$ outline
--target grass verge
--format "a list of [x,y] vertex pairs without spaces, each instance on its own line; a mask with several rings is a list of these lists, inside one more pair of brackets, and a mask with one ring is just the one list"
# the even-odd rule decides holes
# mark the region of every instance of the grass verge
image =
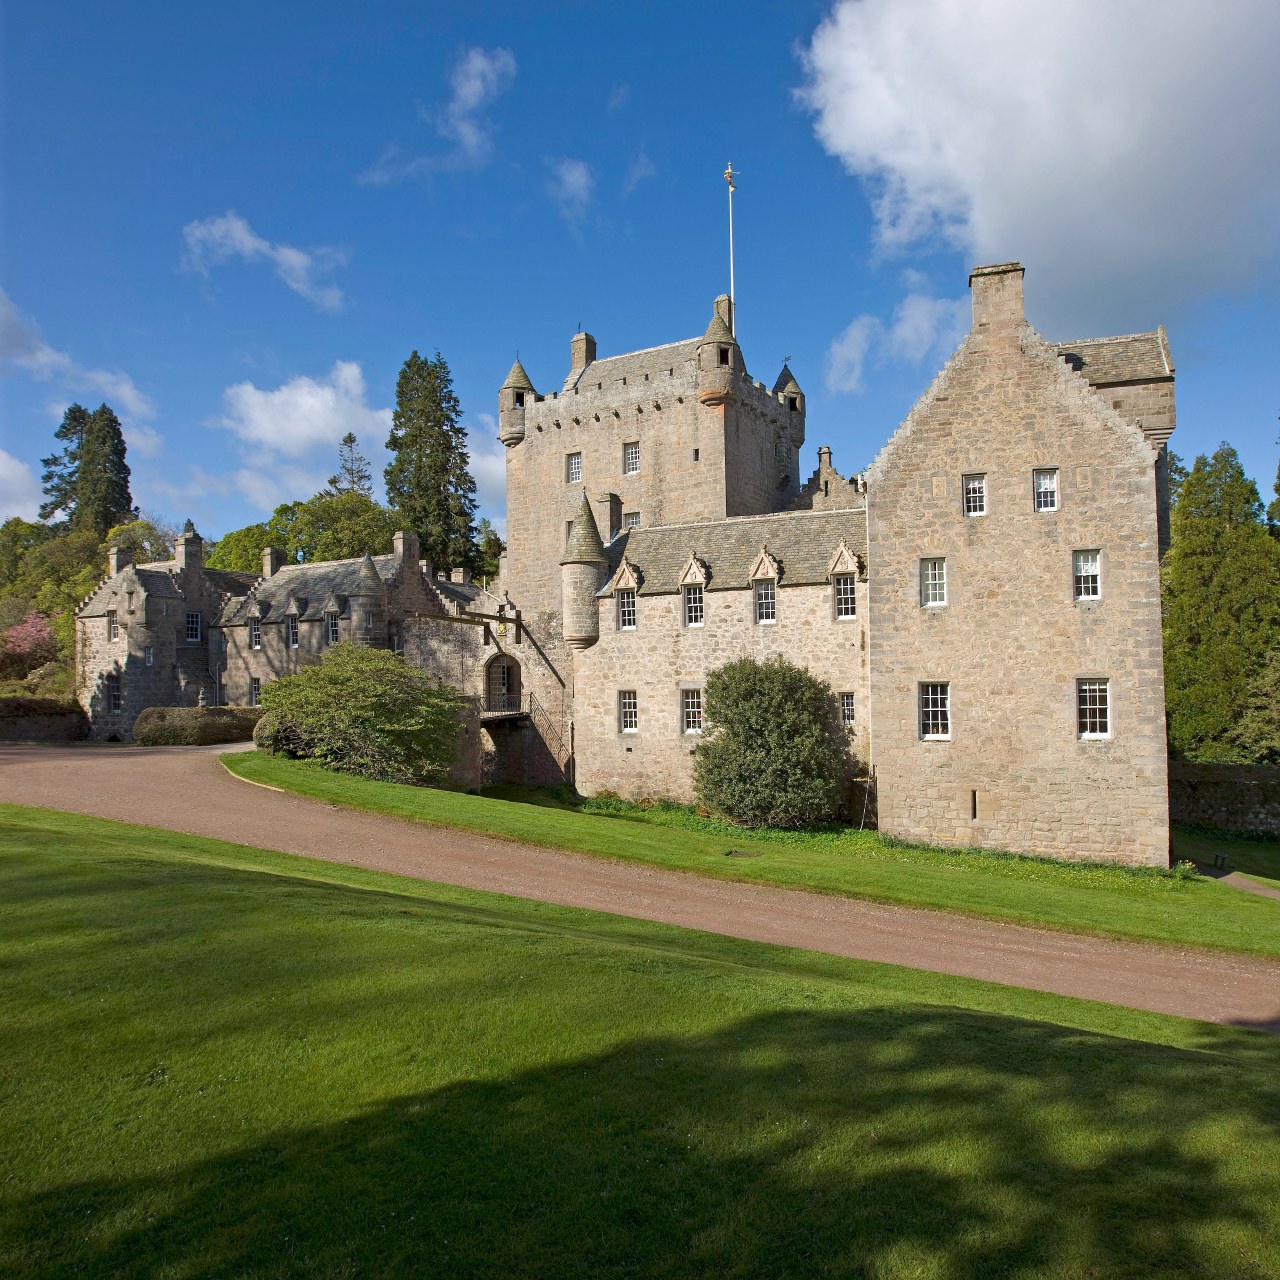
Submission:
[[373,782],[259,752],[223,755],[223,763],[235,775],[331,802],[418,821],[596,855],[619,857],[698,874],[933,908],[1072,931],[1280,956],[1280,901],[1251,896],[1207,878],[1088,864],[1063,863],[982,851],[948,851],[887,844],[870,832],[746,833],[671,807],[638,812],[621,807],[614,815],[555,806],[548,794],[511,788],[486,796]]
[[0,839],[0,1271],[10,1277],[243,1277],[392,1275],[576,1277],[864,1275],[870,1277],[1264,1276],[1280,1273],[1280,1042],[1262,1035],[965,980],[821,956],[324,864],[226,843],[72,815],[6,807]]

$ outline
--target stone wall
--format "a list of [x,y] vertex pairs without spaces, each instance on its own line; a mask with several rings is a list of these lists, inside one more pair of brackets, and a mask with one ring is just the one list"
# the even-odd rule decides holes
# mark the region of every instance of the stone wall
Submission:
[[[1168,854],[1167,782],[1154,450],[1136,427],[1123,420],[1024,323],[1021,269],[981,269],[973,276],[975,328],[867,472],[869,520],[872,760],[877,773],[881,831],[904,839],[1138,864],[1164,865]],[[1076,679],[1109,679],[1111,736],[1083,741],[1076,731]],[[921,682],[949,683],[951,739],[922,740],[918,702]],[[1073,550],[1101,549],[1101,599],[1080,603],[1073,600]],[[945,558],[947,597],[943,606],[921,605],[921,558]],[[1058,510],[1037,512],[1032,497],[1034,468],[1057,470]],[[986,515],[964,515],[962,476],[986,476]]]
[[1234,832],[1280,836],[1280,768],[1256,765],[1200,764],[1174,760],[1169,765],[1170,814],[1173,821]]
[[79,741],[88,735],[88,723],[82,710],[70,710],[66,712],[15,716],[0,715],[0,740],[9,741],[44,742],[58,742]]

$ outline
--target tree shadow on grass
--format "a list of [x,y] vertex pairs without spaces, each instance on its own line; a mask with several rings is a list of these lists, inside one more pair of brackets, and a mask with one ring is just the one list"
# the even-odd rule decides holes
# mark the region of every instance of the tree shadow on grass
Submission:
[[228,1155],[145,1178],[84,1182],[27,1198],[5,1197],[1,1223],[19,1274],[35,1276],[778,1276],[1266,1276],[1279,1269],[1277,1138],[1280,1090],[1275,1073],[1229,1067],[1213,1078],[1214,1055],[1148,1045],[1016,1019],[939,1008],[879,1007],[846,1014],[779,1012],[744,1019],[708,1036],[643,1038],[613,1051],[488,1082],[466,1082],[396,1099],[337,1123],[274,1134]]

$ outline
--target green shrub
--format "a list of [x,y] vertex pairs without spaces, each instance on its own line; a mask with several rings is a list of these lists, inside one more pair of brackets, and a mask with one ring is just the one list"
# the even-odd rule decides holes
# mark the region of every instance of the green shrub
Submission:
[[275,711],[266,711],[258,721],[253,733],[253,740],[257,748],[271,754],[279,754],[295,758],[301,754],[301,741],[297,732]]
[[263,731],[264,748],[314,760],[329,769],[390,782],[437,784],[445,782],[456,755],[462,699],[455,691],[388,651],[342,643],[326,651],[321,663],[265,686],[262,702],[279,720]]
[[20,695],[0,697],[0,719],[15,719],[29,716],[67,714],[83,714],[82,709],[76,700],[37,696]]
[[151,707],[143,710],[135,721],[132,737],[135,744],[145,746],[192,746],[247,741],[252,738],[255,725],[263,713],[260,708],[238,707]]
[[839,812],[846,783],[854,768],[846,738],[838,728],[834,695],[829,687],[802,669],[780,658],[766,663],[743,658],[708,673],[703,699],[706,735],[695,751],[695,781],[700,803],[746,827],[798,828],[830,820]]

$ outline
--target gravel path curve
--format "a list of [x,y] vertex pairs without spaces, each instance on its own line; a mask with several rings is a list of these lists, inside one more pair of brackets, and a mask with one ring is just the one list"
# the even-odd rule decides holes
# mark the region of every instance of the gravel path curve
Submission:
[[706,878],[623,861],[562,852],[370,814],[256,786],[233,777],[219,763],[220,748],[137,748],[0,744],[0,801],[101,816],[483,890],[677,925],[741,938],[970,977],[1141,1009],[1280,1033],[1280,962],[1183,948],[1100,939],[934,911]]

